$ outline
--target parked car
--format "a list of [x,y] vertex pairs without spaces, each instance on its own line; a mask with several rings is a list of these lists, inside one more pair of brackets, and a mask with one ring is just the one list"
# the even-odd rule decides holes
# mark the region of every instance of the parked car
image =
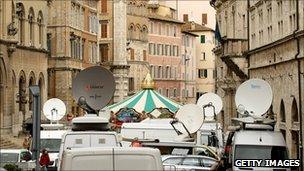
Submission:
[[218,162],[216,159],[210,157],[198,155],[188,155],[184,156],[174,155],[164,155],[163,157],[162,155],[162,160],[164,168],[164,170],[173,171],[177,171],[181,170],[185,171],[190,170],[202,171],[213,170],[212,168],[216,168],[216,166]]
[[4,167],[7,164],[14,164],[16,165],[23,170],[31,170],[35,168],[35,161],[32,160],[32,155],[30,151],[26,149],[1,149],[0,152],[0,167]]

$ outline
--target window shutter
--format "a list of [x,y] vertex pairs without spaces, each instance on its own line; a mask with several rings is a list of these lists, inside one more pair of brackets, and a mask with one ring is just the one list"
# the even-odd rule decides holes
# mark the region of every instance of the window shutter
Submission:
[[205,43],[205,35],[201,35],[201,43]]
[[147,59],[147,55],[146,50],[143,50],[143,61],[146,61]]
[[101,3],[101,11],[102,13],[106,13],[107,11],[107,0],[102,0]]
[[129,59],[134,60],[134,49],[130,49],[131,54],[131,58]]

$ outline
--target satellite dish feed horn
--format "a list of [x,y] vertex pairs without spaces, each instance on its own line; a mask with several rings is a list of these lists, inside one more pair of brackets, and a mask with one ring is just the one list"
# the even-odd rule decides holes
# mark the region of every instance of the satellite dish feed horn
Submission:
[[201,96],[200,97],[197,102],[197,105],[201,107],[203,111],[205,119],[207,118],[211,118],[215,120],[216,120],[216,115],[219,114],[222,109],[223,105],[222,100],[217,94],[213,93],[206,93]]
[[49,119],[51,122],[56,121],[58,122],[59,120],[63,118],[63,117],[66,113],[66,107],[63,101],[57,98],[53,98],[46,101],[43,106],[43,113],[47,119]]

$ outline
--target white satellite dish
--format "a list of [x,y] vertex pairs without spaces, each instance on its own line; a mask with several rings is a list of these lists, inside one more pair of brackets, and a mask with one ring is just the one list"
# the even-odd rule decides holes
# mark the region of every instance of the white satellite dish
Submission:
[[66,113],[66,107],[63,101],[57,98],[54,98],[47,100],[44,104],[43,108],[43,112],[47,119],[49,119],[51,121],[57,121],[61,119]]
[[[206,93],[201,96],[200,97],[197,102],[197,105],[202,108],[203,111],[205,115],[205,117],[212,118],[212,119],[214,118],[214,114],[217,115],[222,110],[223,104],[222,100],[217,94],[211,93]],[[214,106],[214,110],[213,108]]]
[[245,115],[249,115],[253,117],[259,118],[263,117],[261,116],[266,113],[271,105],[273,97],[273,95],[272,90],[270,86],[266,81],[259,79],[250,79],[240,85],[236,92],[235,99],[236,106],[239,113]]
[[197,132],[201,127],[203,123],[204,119],[204,115],[202,113],[202,108],[195,104],[186,104],[180,108],[176,114],[175,118],[180,122],[187,128],[185,129],[180,129],[178,130],[184,134],[188,134],[187,130],[188,130],[190,134]]

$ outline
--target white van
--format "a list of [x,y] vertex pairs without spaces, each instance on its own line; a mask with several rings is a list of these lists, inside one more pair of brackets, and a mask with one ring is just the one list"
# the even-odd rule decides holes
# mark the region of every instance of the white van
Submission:
[[287,171],[291,169],[287,168],[267,167],[238,167],[233,163],[237,160],[252,160],[250,159],[258,160],[256,159],[263,160],[267,159],[274,160],[284,160],[288,159],[288,153],[285,141],[283,136],[281,132],[275,131],[269,129],[265,129],[267,125],[250,124],[246,124],[248,128],[236,131],[231,139],[232,140],[229,155],[229,162],[232,166],[232,170],[236,171],[240,171],[245,169],[256,170],[264,170],[262,171],[272,170],[278,169]]
[[61,141],[63,134],[67,132],[67,130],[41,130],[40,133],[40,148],[43,149],[45,149],[44,148],[48,150],[48,152],[50,159],[50,163],[49,167],[57,167],[58,163],[59,152],[60,150]]
[[140,170],[142,171],[147,170],[151,171],[152,170],[158,171],[163,170],[163,168],[160,153],[158,149],[147,148],[141,147],[143,148],[121,148],[75,148],[67,150],[64,152],[60,170],[105,170],[109,171],[114,170],[112,171],[123,170]]

